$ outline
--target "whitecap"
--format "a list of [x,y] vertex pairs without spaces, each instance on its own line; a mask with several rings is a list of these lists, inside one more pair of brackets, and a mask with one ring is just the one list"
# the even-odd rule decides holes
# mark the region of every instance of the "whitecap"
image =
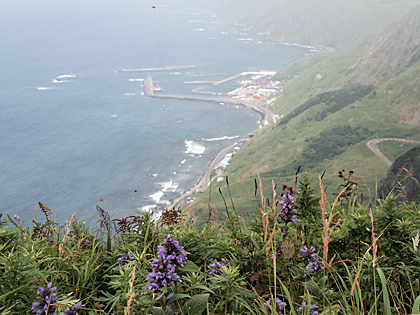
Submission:
[[163,191],[159,191],[155,193],[148,196],[151,198],[157,203],[161,200],[160,199],[164,194],[164,192]]
[[112,118],[118,117],[118,115],[110,115],[110,117],[114,117]]
[[48,90],[51,88],[47,87],[36,87],[37,90]]
[[141,78],[138,78],[140,79],[135,78],[127,80],[133,82],[140,82],[145,80]]
[[128,93],[123,94],[127,96],[133,96],[137,94],[131,93],[126,92]]
[[186,159],[185,159],[181,161],[181,164],[184,164],[186,161]]
[[239,135],[235,135],[237,136],[226,136],[215,138],[204,139],[204,138],[201,140],[206,141],[213,141],[228,140],[232,139],[239,138]]
[[202,145],[198,143],[194,143],[193,141],[189,140],[185,140],[185,143],[187,147],[186,154],[192,153],[193,154],[201,154],[205,151],[205,147]]
[[166,182],[159,183],[161,186],[162,184],[162,192],[164,192],[168,191],[168,190],[172,185],[173,183],[171,179],[170,181]]

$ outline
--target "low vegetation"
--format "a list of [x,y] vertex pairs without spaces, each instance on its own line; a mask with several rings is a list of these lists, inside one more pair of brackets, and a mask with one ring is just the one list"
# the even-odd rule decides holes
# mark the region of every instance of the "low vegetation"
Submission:
[[420,287],[417,277],[420,267],[420,211],[418,203],[397,202],[397,191],[391,191],[385,199],[368,201],[361,196],[362,178],[353,170],[340,170],[336,175],[341,183],[332,196],[334,201],[329,203],[321,178],[318,186],[312,187],[308,173],[302,174],[289,184],[276,185],[273,181],[270,188],[264,187],[260,179],[256,179],[255,196],[258,207],[249,209],[249,217],[241,217],[236,212],[234,202],[226,195],[224,209],[215,208],[209,202],[205,221],[198,221],[192,213],[174,209],[165,209],[158,221],[148,212],[120,219],[111,219],[106,211],[97,206],[99,220],[96,230],[73,217],[64,224],[54,221],[51,209],[39,202],[39,207],[45,218],[40,222],[36,217],[28,224],[16,216],[0,217],[0,314],[208,314],[419,314]]

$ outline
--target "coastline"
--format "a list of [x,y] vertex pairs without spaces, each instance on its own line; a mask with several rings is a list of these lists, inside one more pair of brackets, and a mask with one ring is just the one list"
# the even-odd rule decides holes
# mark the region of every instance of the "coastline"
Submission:
[[[236,144],[235,143],[223,149],[210,161],[207,169],[201,176],[193,187],[182,192],[177,198],[170,200],[171,204],[162,209],[170,209],[174,208],[178,205],[178,209],[183,206],[178,204],[185,196],[186,197],[195,193],[203,193],[209,186],[214,178],[210,180],[210,174],[217,166],[223,158]],[[260,115],[260,121],[262,126],[264,126],[263,122],[267,120],[265,120],[266,113],[262,110],[258,108],[252,106],[248,106],[245,104],[240,104],[253,110]],[[264,125],[269,125],[275,122],[271,119],[272,123],[267,123]],[[250,136],[242,140],[246,141],[250,139]],[[270,103],[269,101],[264,103]],[[260,103],[259,106],[263,106]]]
[[[260,122],[261,128],[267,125],[274,124],[275,120],[273,119],[274,113],[264,106],[262,105],[270,104],[275,98],[271,97],[264,100],[249,101],[231,98],[220,98],[216,99],[204,98],[200,98],[184,96],[160,95],[154,95],[154,88],[153,81],[149,73],[149,77],[145,79],[142,83],[143,96],[145,97],[163,99],[170,99],[192,101],[197,101],[219,103],[225,103],[244,106],[252,110],[261,116],[259,122]],[[210,162],[207,169],[198,180],[194,186],[184,191],[174,199],[170,200],[170,204],[162,209],[157,209],[155,214],[158,218],[164,209],[170,209],[175,208],[178,204],[178,208],[182,207],[178,203],[184,198],[195,193],[201,193],[205,191],[211,183],[210,174],[217,166],[223,158],[236,144],[235,143],[221,150]],[[242,141],[250,140],[250,137],[248,137]]]

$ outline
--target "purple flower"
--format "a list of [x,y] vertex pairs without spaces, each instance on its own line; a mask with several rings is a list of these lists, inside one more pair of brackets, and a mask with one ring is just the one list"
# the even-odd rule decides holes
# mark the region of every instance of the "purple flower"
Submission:
[[129,252],[127,253],[123,253],[121,257],[117,259],[120,266],[122,266],[132,261],[137,264],[137,262],[134,256]]
[[[283,314],[282,313],[281,311],[288,305],[284,302],[283,302],[278,298],[276,298],[276,309],[279,314]],[[268,313],[271,314],[271,297],[264,305],[267,309]]]
[[308,250],[307,246],[304,246],[304,248],[300,250],[301,255],[304,256],[308,263],[308,274],[312,274],[312,273],[320,271],[323,267],[322,263],[318,261],[319,256],[318,255],[315,249],[312,245]]
[[[37,290],[37,302],[32,303],[32,308],[31,308],[33,313],[40,315],[44,312],[47,314],[57,315],[55,311],[55,306],[50,304],[53,304],[58,300],[56,292],[57,287],[52,287],[52,283],[49,283],[47,287],[45,289],[41,287]],[[42,306],[42,309],[38,308]]]
[[309,262],[311,262],[311,260],[317,260],[318,258],[318,254],[317,254],[315,249],[312,245],[308,250],[307,246],[304,246],[304,248],[300,250],[301,255],[305,257],[308,261]]
[[[222,262],[216,262],[209,265],[210,268],[212,268],[209,273],[209,277],[214,277],[215,275],[219,275],[224,276],[227,280],[227,275],[223,273],[221,275],[220,270],[224,265],[227,268],[229,268],[229,263],[226,259],[222,259]],[[214,282],[214,278],[209,281]]]
[[297,223],[297,219],[295,214],[297,214],[297,210],[294,207],[296,200],[291,194],[287,193],[288,194],[283,194],[281,200],[278,201],[277,204],[282,206],[282,210],[279,214],[279,221],[283,220],[286,224],[290,222],[294,223],[295,224]]
[[78,303],[74,306],[76,307],[67,307],[65,311],[60,313],[59,315],[79,315],[77,311],[77,308],[81,308],[85,306],[84,304],[83,306],[81,302]]
[[176,274],[175,269],[177,265],[184,266],[186,263],[187,258],[186,257],[187,254],[183,247],[169,234],[161,246],[158,246],[158,258],[153,259],[152,264],[153,271],[149,273],[146,279],[149,281],[149,285],[146,285],[145,290],[146,291],[151,289],[154,293],[158,288],[168,286],[172,286],[174,282],[182,282],[178,274]]
[[314,311],[319,308],[318,307],[318,306],[314,304],[315,305],[307,306],[305,302],[303,302],[301,307],[299,307],[298,311],[302,313],[303,311],[305,315],[306,314],[313,315],[318,315],[318,311]]
[[318,261],[313,261],[315,262],[310,262],[308,266],[309,267],[308,272],[308,274],[312,274],[312,273],[320,271],[324,267],[323,264]]

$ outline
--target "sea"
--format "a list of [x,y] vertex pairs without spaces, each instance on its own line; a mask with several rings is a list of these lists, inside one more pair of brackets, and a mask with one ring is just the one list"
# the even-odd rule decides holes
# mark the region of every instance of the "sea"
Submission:
[[[121,73],[120,69],[154,68],[193,64],[194,68],[172,71],[155,71],[150,73],[154,81],[163,89],[161,95],[196,96],[192,91],[201,85],[185,85],[184,81],[215,81],[249,70],[279,70],[312,52],[315,48],[268,41],[267,34],[254,34],[250,26],[224,23],[197,1],[180,0],[140,1],[35,1],[17,0],[3,3],[0,18],[0,211],[30,221],[37,211],[37,219],[43,220],[36,203],[41,202],[52,210],[54,219],[63,224],[75,211],[78,219],[93,225],[98,219],[96,208],[97,204],[113,217],[133,215],[147,209],[162,209],[183,192],[194,186],[206,170],[211,160],[224,148],[246,137],[248,133],[261,127],[259,114],[245,107],[214,102],[185,101],[146,98],[142,93],[141,82],[150,74],[145,72]],[[236,89],[241,78],[218,86],[202,85],[207,91],[227,92]],[[53,79],[63,74],[75,74],[78,78],[59,82]],[[216,97],[209,95],[197,95],[201,97]]]

